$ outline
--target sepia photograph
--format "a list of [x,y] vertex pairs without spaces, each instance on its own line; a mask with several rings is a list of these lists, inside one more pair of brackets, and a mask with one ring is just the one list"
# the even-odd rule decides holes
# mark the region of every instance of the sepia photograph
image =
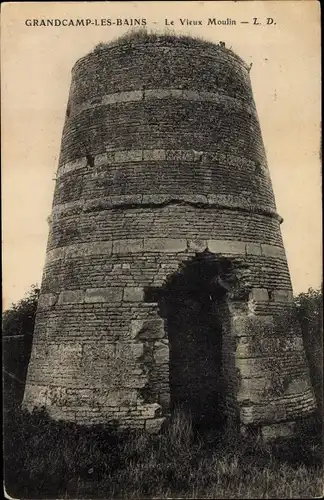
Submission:
[[2,197],[2,261],[3,463],[3,494],[7,499],[186,499],[315,498],[323,496],[323,363],[321,133],[321,39],[320,4],[316,0],[240,1],[38,2],[3,2],[1,15]]

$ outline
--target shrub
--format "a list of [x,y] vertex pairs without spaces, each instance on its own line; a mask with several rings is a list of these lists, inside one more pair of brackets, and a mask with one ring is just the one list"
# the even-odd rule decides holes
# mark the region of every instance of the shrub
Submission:
[[315,290],[311,288],[305,293],[300,293],[295,299],[295,303],[299,320],[302,330],[304,344],[309,366],[311,378],[318,404],[320,415],[323,411],[323,317],[322,290]]
[[4,405],[6,409],[20,404],[23,396],[29,360],[31,351],[36,312],[39,294],[39,289],[34,285],[22,300],[12,306],[3,313],[2,330],[3,328],[3,360],[4,382]]

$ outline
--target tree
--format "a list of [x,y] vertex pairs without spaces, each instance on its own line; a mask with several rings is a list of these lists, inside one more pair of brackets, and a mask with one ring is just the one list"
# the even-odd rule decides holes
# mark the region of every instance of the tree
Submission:
[[320,411],[322,411],[323,403],[323,317],[322,290],[316,290],[309,288],[308,292],[300,293],[295,299],[295,303],[302,330],[306,354],[308,361],[311,378]]
[[2,331],[4,336],[8,337],[20,335],[32,335],[34,328],[35,318],[39,294],[39,289],[36,285],[32,285],[31,288],[24,298],[17,303],[12,305],[10,308],[3,313]]
[[3,331],[3,371],[4,375],[3,380],[5,409],[9,409],[15,407],[21,403],[23,396],[29,360],[31,351],[34,326],[39,294],[39,288],[34,284],[24,298],[17,303],[13,305],[3,313],[2,327]]

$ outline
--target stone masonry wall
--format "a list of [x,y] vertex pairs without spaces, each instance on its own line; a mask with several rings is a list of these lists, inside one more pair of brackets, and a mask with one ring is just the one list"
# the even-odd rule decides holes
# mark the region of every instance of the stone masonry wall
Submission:
[[216,46],[205,47],[198,42],[186,47],[180,39],[171,44],[162,38],[145,43],[137,40],[95,52],[78,61],[74,66],[53,203],[46,259],[24,402],[25,407],[46,406],[51,416],[87,424],[115,420],[121,425],[156,430],[170,411],[169,342],[166,326],[157,302],[148,300],[144,292],[150,287],[163,287],[169,277],[185,262],[207,250],[216,256],[244,263],[249,271],[244,298],[233,293],[228,297],[231,319],[223,340],[223,371],[227,386],[225,414],[239,419],[242,425],[256,425],[290,421],[314,409],[314,397],[310,384],[300,335],[290,328],[281,328],[292,300],[291,283],[266,158],[246,64],[230,51]]

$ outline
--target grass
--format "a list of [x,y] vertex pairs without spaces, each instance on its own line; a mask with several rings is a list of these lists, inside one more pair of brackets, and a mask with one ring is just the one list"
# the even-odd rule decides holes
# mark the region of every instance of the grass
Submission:
[[231,433],[209,432],[203,436],[194,431],[190,419],[180,412],[176,412],[168,426],[161,434],[152,436],[139,431],[118,432],[114,427],[98,426],[86,428],[49,419],[45,413],[35,413],[31,415],[17,411],[7,417],[5,424],[5,483],[7,492],[14,498],[106,498],[125,498],[129,499],[148,498],[311,498],[321,495],[323,488],[322,476],[321,443],[319,437],[301,435],[294,442],[266,445],[255,439],[235,439]]

